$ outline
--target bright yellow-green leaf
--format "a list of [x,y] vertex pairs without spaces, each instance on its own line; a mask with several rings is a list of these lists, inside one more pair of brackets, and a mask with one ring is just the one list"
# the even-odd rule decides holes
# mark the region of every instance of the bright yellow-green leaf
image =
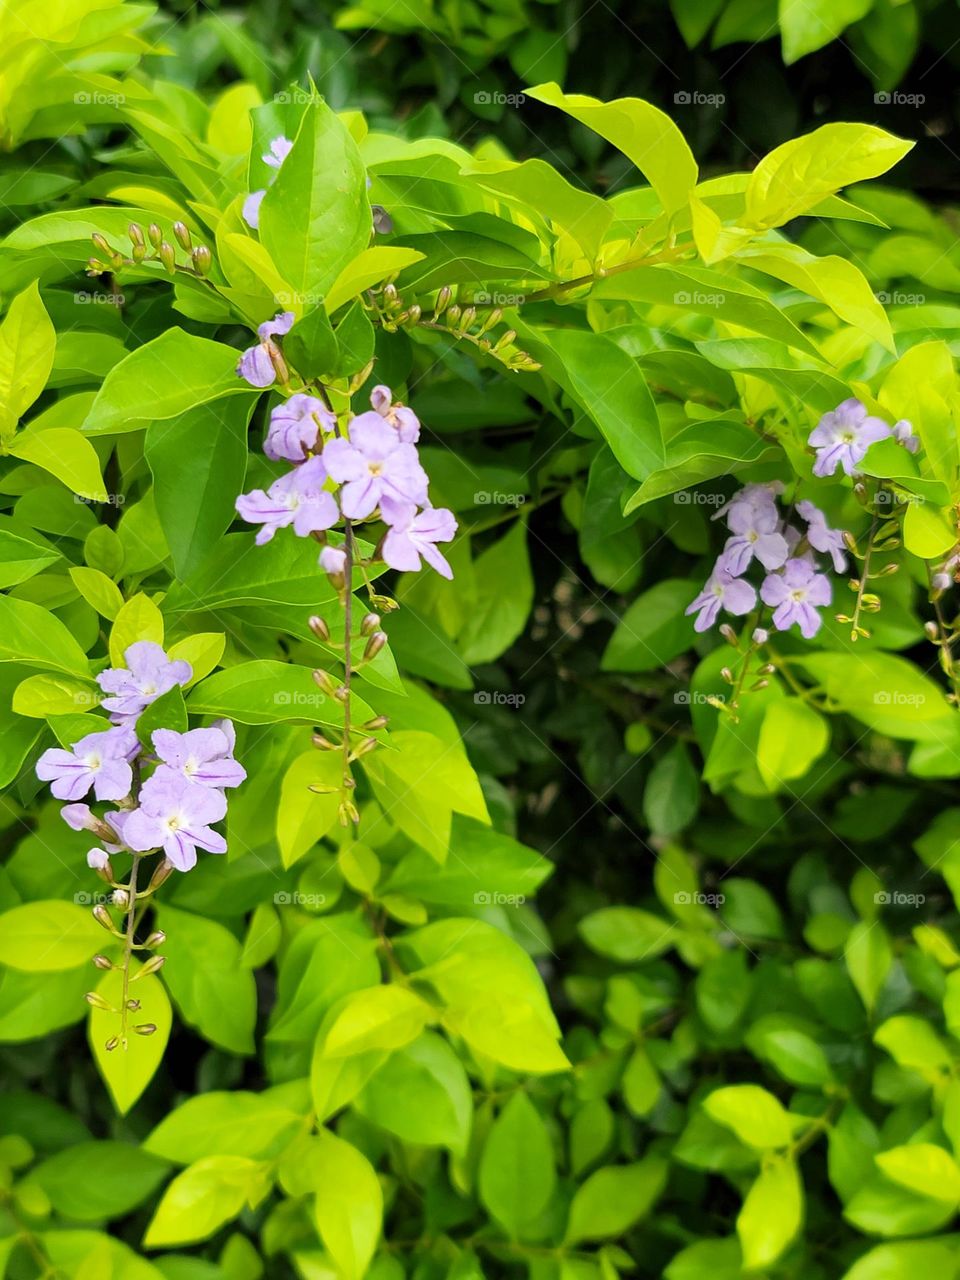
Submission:
[[30,677],[20,683],[14,692],[11,709],[18,715],[41,719],[51,716],[84,714],[99,705],[102,694],[96,686],[70,677],[45,673]]
[[100,615],[109,620],[114,620],[122,607],[124,602],[123,595],[113,580],[99,570],[83,566],[72,566],[70,570],[70,575],[80,594]]
[[769,1267],[782,1255],[799,1231],[803,1214],[803,1188],[795,1163],[787,1158],[777,1158],[766,1163],[747,1195],[736,1223],[746,1270],[756,1270]]
[[77,904],[58,900],[42,900],[16,906],[0,915],[0,964],[32,973],[57,971],[76,968],[87,963],[104,942],[103,930],[93,919],[89,910]]
[[287,769],[281,784],[276,826],[277,838],[284,867],[291,866],[313,847],[336,824],[339,804],[339,792],[317,794],[309,789],[312,784],[338,788],[342,778],[343,762],[339,752],[320,752],[312,748],[298,756]]
[[886,1177],[916,1193],[936,1199],[960,1203],[960,1167],[952,1156],[943,1148],[931,1143],[921,1142],[899,1146],[877,1154],[874,1159]]
[[324,301],[326,311],[331,314],[345,303],[358,296],[372,286],[398,273],[404,268],[423,259],[425,255],[419,251],[399,246],[375,245],[365,249],[350,263],[344,268],[331,286]]
[[732,1130],[744,1144],[761,1150],[781,1148],[790,1144],[793,1138],[796,1118],[791,1116],[773,1094],[757,1085],[745,1084],[727,1086],[713,1091],[704,1101],[703,1108],[714,1121]]
[[357,1148],[325,1130],[320,1130],[310,1160],[316,1188],[315,1221],[322,1240],[343,1280],[359,1280],[365,1273],[374,1254],[382,1226],[383,1198],[379,1180],[371,1164]]
[[144,1237],[144,1246],[152,1248],[190,1243],[206,1239],[226,1223],[239,1216],[245,1207],[255,1207],[267,1194],[270,1184],[270,1163],[235,1155],[215,1155],[201,1159],[184,1170],[168,1186]]
[[941,559],[951,552],[957,540],[957,531],[951,513],[924,502],[910,502],[904,517],[904,544],[911,553],[923,559],[932,560]]
[[164,637],[164,620],[159,608],[143,593],[138,593],[125,603],[117,614],[111,629],[109,644],[111,666],[120,667],[125,665],[124,654],[128,647],[138,641],[151,641],[162,646]]
[[413,1040],[435,1016],[433,1007],[404,987],[391,984],[359,990],[348,997],[343,1008],[327,1032],[324,1042],[324,1055],[330,1058],[344,1057],[372,1050],[390,1050],[399,1048]]
[[53,475],[79,496],[90,501],[103,502],[107,500],[99,459],[90,441],[78,429],[67,427],[52,427],[42,431],[26,430],[18,434],[9,446],[9,451],[18,458],[33,463]]
[[757,745],[757,765],[764,782],[770,791],[780,790],[790,780],[804,776],[812,764],[828,747],[830,733],[828,723],[819,713],[799,698],[783,698],[771,702],[766,708]]
[[192,675],[185,687],[189,688],[212,672],[218,665],[223,655],[226,639],[222,632],[194,634],[171,645],[167,651],[170,661],[181,660],[187,661],[192,669]]
[[0,326],[0,439],[9,439],[22,415],[44,389],[52,368],[55,352],[56,334],[39,294],[38,286],[35,282],[13,299]]
[[[126,1047],[121,1043],[111,1050],[105,1046],[120,1034],[121,1018],[119,1011],[122,999],[122,974],[115,970],[106,973],[96,990],[117,1012],[93,1008],[90,1013],[89,1038],[98,1068],[120,1113],[126,1114],[142,1094],[160,1065],[169,1036],[172,1022],[171,1004],[162,982],[154,975],[137,978],[130,991],[140,1002],[140,1007],[128,1014],[128,1030]],[[135,1031],[138,1025],[157,1027],[152,1034],[144,1035]],[[130,973],[137,974],[140,966],[134,963]]]

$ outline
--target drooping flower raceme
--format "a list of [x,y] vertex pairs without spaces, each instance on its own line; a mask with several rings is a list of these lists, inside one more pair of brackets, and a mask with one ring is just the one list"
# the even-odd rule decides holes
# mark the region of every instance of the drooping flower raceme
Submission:
[[138,641],[126,649],[124,656],[126,667],[105,669],[97,678],[100,688],[110,696],[103,699],[102,705],[115,721],[123,722],[136,717],[149,705],[176,685],[185,685],[193,675],[190,663],[180,660],[170,660],[161,646],[151,641]]
[[[263,162],[274,169],[279,170],[293,146],[292,141],[281,135],[271,141],[268,152],[262,156]],[[249,194],[244,201],[242,208],[242,215],[244,220],[251,229],[258,230],[260,206],[266,193],[266,188],[255,191]]]
[[813,470],[815,475],[822,477],[834,475],[839,465],[847,476],[854,474],[870,445],[890,436],[893,429],[880,418],[870,416],[862,402],[855,398],[849,398],[823,416],[808,438],[808,443],[817,450]]
[[286,371],[281,351],[273,339],[289,332],[294,322],[294,312],[280,312],[272,319],[261,324],[258,328],[259,343],[246,349],[242,354],[237,366],[237,373],[254,387],[265,388],[272,385],[280,375],[282,381],[286,381]]
[[832,598],[832,590],[829,578],[824,574],[818,573],[815,566],[806,558],[793,558],[788,561],[781,572],[768,574],[761,587],[760,594],[763,601],[774,608],[773,621],[778,630],[786,630],[796,624],[805,638],[810,639],[819,631],[822,621],[816,607],[830,605]]
[[[822,511],[812,501],[804,500],[796,504],[796,511],[807,527],[799,528],[778,510],[776,496],[783,486],[754,484],[746,485],[721,508],[731,534],[703,590],[685,611],[696,615],[695,630],[704,632],[718,619],[721,609],[738,616],[749,612],[757,603],[757,589],[743,578],[755,559],[767,571],[759,593],[764,603],[776,606],[772,624],[782,631],[796,625],[807,639],[816,633],[822,623],[818,608],[830,603],[832,595],[829,579],[818,570],[815,552],[829,554],[838,573],[845,569],[844,534],[829,527]],[[757,634],[767,636],[763,628],[754,629],[755,643]]]
[[322,457],[313,457],[274,482],[267,491],[255,490],[236,499],[236,509],[244,520],[263,526],[254,539],[259,546],[270,541],[279,529],[292,526],[296,534],[301,537],[331,528],[341,516],[335,498],[326,488],[327,472]]

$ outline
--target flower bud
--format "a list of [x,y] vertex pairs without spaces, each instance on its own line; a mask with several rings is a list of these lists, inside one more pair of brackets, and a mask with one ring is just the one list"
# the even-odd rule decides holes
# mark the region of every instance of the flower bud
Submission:
[[160,930],[156,930],[149,935],[143,944],[145,948],[153,950],[163,945],[166,940],[166,935],[164,931]]
[[312,742],[315,747],[320,750],[335,750],[339,749],[339,744],[332,742],[321,733],[317,732],[312,735]]
[[172,245],[168,241],[163,241],[160,246],[158,252],[161,263],[168,274],[174,275],[176,267],[176,260],[175,251]]
[[939,637],[938,629],[936,623],[932,621],[927,621],[924,625],[924,631],[928,639],[934,642],[939,642]]
[[93,1007],[103,1011],[116,1012],[113,1006],[107,1001],[97,992],[87,992],[83,998]]
[[733,684],[735,678],[732,671],[729,667],[723,667],[720,671],[721,678],[728,683]]
[[434,314],[435,318],[439,318],[449,305],[452,299],[452,289],[448,286],[443,286],[438,293],[434,309]]
[[398,300],[398,293],[395,285],[391,282],[384,286],[383,291],[383,297],[391,304],[395,304]]
[[461,313],[461,309],[458,304],[454,304],[447,309],[447,319],[448,323],[451,327],[456,326],[460,318]]
[[107,1052],[111,1052],[117,1048],[120,1042],[117,1035],[112,1036],[106,1041],[104,1046]]
[[92,241],[95,247],[101,252],[105,254],[109,257],[112,257],[114,251],[109,243],[101,233],[97,232],[92,235]]
[[337,685],[332,676],[327,672],[321,669],[315,669],[312,673],[312,678],[317,685],[328,697],[332,697],[336,696]]
[[165,963],[166,957],[158,955],[153,955],[144,963],[140,970],[131,975],[130,981],[132,982],[155,973],[161,969]]
[[365,615],[360,624],[360,634],[363,636],[369,636],[379,628],[381,621],[380,616],[374,612],[370,612]]
[[130,1011],[137,1011],[141,1006],[141,1001],[138,999],[129,999],[126,1003],[126,1008]]
[[483,318],[479,333],[484,334],[494,327],[499,323],[502,318],[502,309],[498,307],[492,310]]
[[288,383],[290,379],[289,369],[287,365],[280,349],[272,340],[267,340],[266,346],[278,380],[282,385]]
[[738,639],[736,633],[730,624],[724,623],[718,629],[722,637],[733,647],[738,647]]
[[192,244],[190,233],[188,228],[183,222],[179,220],[173,223],[173,232],[175,237],[182,248],[186,251],[190,251]]
[[173,863],[168,859],[164,859],[157,867],[154,871],[148,886],[149,890],[156,890],[165,882],[175,869]]
[[516,339],[517,335],[516,330],[508,329],[497,341],[494,347],[494,353],[500,353]]
[[93,916],[101,926],[111,932],[115,932],[113,921],[104,905],[99,904],[94,907],[92,912]]
[[477,314],[476,307],[472,306],[468,306],[462,312],[460,318],[459,328],[464,331],[470,328],[475,319]]
[[94,966],[101,970],[108,971],[114,968],[113,962],[107,957],[101,954],[97,954],[93,959]]
[[101,275],[108,271],[107,265],[96,258],[92,257],[87,260],[87,266],[88,274],[92,276]]
[[330,632],[328,624],[320,616],[314,615],[308,619],[308,625],[311,631],[321,640],[327,642],[330,640]]
[[363,658],[366,661],[372,660],[388,643],[388,636],[382,631],[374,631],[371,635],[364,649]]
[[210,249],[204,245],[198,245],[192,250],[191,257],[195,270],[202,276],[207,276],[212,266],[212,255]]
[[364,723],[361,727],[365,730],[370,731],[375,731],[385,728],[389,722],[389,717],[381,715],[373,718]]
[[333,697],[338,701],[345,704],[349,698],[349,689],[344,685],[340,685],[334,689]]
[[163,241],[162,231],[158,224],[152,222],[148,228],[147,234],[150,242],[155,249],[159,249]]
[[125,909],[129,906],[130,900],[130,894],[126,888],[116,888],[111,896],[112,903],[119,908]]
[[144,260],[147,251],[145,245],[133,245],[131,256],[135,264],[140,264]]
[[328,794],[334,794],[340,792],[340,787],[333,785],[321,783],[308,784],[308,790],[313,793],[321,795]]
[[370,737],[363,740],[352,752],[352,758],[357,759],[370,753],[376,749],[379,744],[375,738]]
[[342,826],[346,826],[350,823],[358,824],[360,819],[359,813],[354,803],[349,800],[343,800],[340,805],[338,811],[339,820]]
[[155,1033],[157,1029],[156,1023],[144,1023],[143,1024],[139,1024],[134,1027],[136,1034],[143,1036],[149,1036]]
[[753,643],[759,646],[765,644],[769,639],[769,631],[763,628],[758,627],[753,630],[752,637]]

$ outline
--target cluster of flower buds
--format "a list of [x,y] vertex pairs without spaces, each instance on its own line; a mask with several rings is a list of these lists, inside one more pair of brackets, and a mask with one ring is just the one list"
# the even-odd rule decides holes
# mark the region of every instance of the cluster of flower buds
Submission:
[[530,355],[515,346],[517,331],[510,329],[495,337],[491,331],[502,321],[503,315],[501,308],[486,309],[472,305],[462,306],[454,300],[452,287],[445,286],[439,290],[431,313],[424,313],[419,304],[406,305],[392,280],[370,294],[381,327],[390,332],[419,325],[444,332],[457,341],[466,340],[513,371],[535,372],[541,366]]
[[[211,251],[206,245],[194,244],[190,230],[181,220],[171,226],[176,246],[165,239],[161,227],[151,222],[146,231],[137,223],[129,223],[128,232],[131,247],[129,252],[121,252],[110,245],[105,236],[98,232],[92,235],[93,243],[100,257],[95,256],[88,259],[87,274],[93,276],[108,274],[115,275],[125,267],[137,266],[145,262],[159,262],[167,273],[172,276],[179,270],[203,277],[209,274],[212,264]],[[178,249],[187,256],[185,261],[179,261]]]
[[703,590],[686,609],[687,614],[696,614],[695,631],[704,632],[716,622],[722,609],[738,617],[747,614],[757,605],[758,589],[744,576],[755,561],[766,571],[759,589],[759,598],[773,609],[773,626],[782,632],[796,625],[805,638],[812,638],[821,627],[822,617],[818,609],[831,603],[832,589],[829,577],[819,570],[815,551],[829,555],[838,574],[845,569],[845,534],[829,527],[822,512],[810,501],[799,502],[794,509],[806,527],[796,528],[779,510],[776,499],[783,487],[779,483],[747,485],[716,513],[715,519],[725,516],[730,535]]

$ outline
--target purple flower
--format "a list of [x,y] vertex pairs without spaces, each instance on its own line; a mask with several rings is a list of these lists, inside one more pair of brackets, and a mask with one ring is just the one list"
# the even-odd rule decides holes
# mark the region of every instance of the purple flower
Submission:
[[99,848],[94,848],[89,850],[86,856],[87,865],[92,869],[97,870],[104,870],[110,866],[110,861],[108,853],[104,850]]
[[420,421],[411,409],[399,403],[393,403],[391,389],[381,384],[374,387],[370,396],[370,402],[374,410],[396,429],[402,443],[416,443],[420,434]]
[[736,578],[723,568],[718,563],[702,591],[685,610],[685,615],[698,613],[694,626],[695,631],[702,632],[714,624],[722,607],[729,613],[739,616],[746,614],[755,606],[757,597],[755,587],[742,579]]
[[235,787],[244,781],[246,773],[242,766],[232,758],[232,742],[220,727],[192,730],[182,733],[162,729],[154,731],[151,737],[156,754],[162,763],[156,773],[166,770],[200,786],[220,788]]
[[139,744],[133,729],[121,726],[87,735],[74,744],[70,750],[51,748],[42,754],[35,767],[38,779],[51,783],[52,794],[60,800],[77,801],[87,794],[92,786],[97,800],[119,800],[129,794],[132,784],[132,772],[130,761],[139,750]]
[[245,350],[242,354],[237,366],[237,373],[254,387],[263,388],[273,385],[278,375],[278,363],[282,369],[282,356],[273,338],[277,335],[284,335],[289,332],[294,323],[295,317],[293,312],[281,312],[272,320],[262,323],[258,329],[259,343]]
[[209,826],[225,817],[227,802],[219,789],[196,785],[171,769],[162,769],[145,782],[140,793],[140,807],[129,813],[123,824],[123,840],[132,849],[141,853],[161,847],[170,861],[179,871],[187,871],[197,863],[196,847],[214,853],[226,853],[225,839]]
[[344,574],[346,566],[346,554],[344,550],[330,546],[325,546],[321,551],[319,557],[319,565],[328,575],[335,576]]
[[858,399],[850,398],[841,403],[836,409],[824,415],[808,438],[808,443],[818,451],[812,472],[819,477],[832,476],[840,465],[847,476],[854,474],[856,468],[863,459],[870,445],[891,435],[891,427],[879,418],[869,416],[866,408]]
[[323,459],[332,478],[342,484],[341,505],[344,516],[351,519],[365,519],[379,506],[384,520],[390,524],[404,517],[411,505],[418,506],[426,502],[428,479],[419,462],[415,445],[401,441],[397,432],[376,412],[366,412],[350,421],[350,439],[334,439],[324,446]]
[[138,716],[147,706],[176,685],[185,685],[192,677],[192,666],[183,660],[171,661],[160,645],[150,641],[138,641],[127,648],[124,654],[126,668],[110,668],[98,675],[97,681],[103,691],[114,696],[104,698],[102,704],[116,719]]
[[783,491],[783,484],[777,481],[764,484],[752,483],[745,486],[735,494],[711,516],[715,520],[726,515],[728,528],[737,533],[733,522],[740,518],[746,518],[748,523],[769,520],[772,515],[773,524],[768,525],[771,529],[775,527],[778,517],[775,496]]
[[293,142],[281,134],[269,143],[269,152],[261,156],[264,163],[273,168],[279,170],[293,146]]
[[783,631],[796,624],[805,638],[811,639],[821,627],[822,618],[814,606],[830,605],[832,597],[831,584],[826,575],[820,574],[807,559],[789,559],[781,572],[768,575],[761,586],[760,594],[763,601],[774,608],[773,621],[777,629]]
[[413,507],[388,530],[382,545],[383,559],[391,568],[406,571],[420,570],[421,557],[446,579],[453,579],[453,573],[446,559],[437,549],[435,543],[452,541],[457,529],[457,522],[450,510],[427,507],[417,515]]
[[892,433],[897,442],[913,454],[917,453],[920,447],[920,439],[914,432],[911,421],[904,419],[900,419],[893,426]]
[[256,544],[262,545],[272,539],[277,530],[292,525],[297,536],[304,537],[315,531],[326,530],[336,523],[340,515],[334,496],[323,488],[328,475],[321,457],[313,457],[274,482],[267,491],[257,490],[239,496],[234,504],[243,520],[263,526],[256,536]]
[[252,230],[259,230],[259,216],[261,203],[266,193],[266,189],[260,189],[249,194],[245,199],[242,206],[242,218]]
[[846,565],[845,544],[842,532],[829,527],[823,512],[810,501],[804,500],[796,504],[796,510],[808,525],[806,536],[811,546],[816,550],[831,556],[835,570],[838,574],[844,572]]
[[97,830],[98,820],[92,812],[89,805],[81,803],[72,803],[64,806],[60,811],[61,818],[75,831],[86,830]]
[[736,535],[728,540],[717,564],[735,577],[741,577],[755,557],[768,570],[781,567],[789,556],[788,545],[784,535],[778,531],[779,517],[771,496],[769,505],[760,500],[744,502],[732,505],[728,513],[728,528]]
[[264,454],[273,461],[285,460],[295,463],[302,463],[317,443],[321,431],[332,433],[336,425],[336,417],[318,397],[297,393],[276,407],[271,411],[269,428],[264,444]]

